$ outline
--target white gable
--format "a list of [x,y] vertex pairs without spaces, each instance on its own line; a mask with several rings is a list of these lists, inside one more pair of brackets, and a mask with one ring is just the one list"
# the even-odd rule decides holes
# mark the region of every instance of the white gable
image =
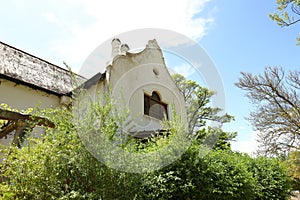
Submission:
[[[106,74],[105,85],[102,81],[100,88],[98,84],[97,90],[102,90],[107,91],[103,86],[107,87],[112,91],[113,99],[117,101],[120,104],[119,108],[122,109],[130,108],[131,118],[135,126],[135,131],[142,131],[157,130],[161,129],[161,120],[156,116],[161,115],[159,108],[154,107],[161,107],[161,109],[166,110],[166,115],[171,121],[172,117],[172,107],[176,108],[176,113],[185,117],[185,104],[184,99],[176,85],[172,79],[167,69],[162,52],[155,40],[150,40],[145,49],[137,53],[130,53],[128,48],[122,51],[122,47],[124,47],[118,39],[114,39],[112,42],[112,59],[111,64],[107,67]],[[151,101],[151,96],[153,92],[159,95],[159,101],[155,100]],[[151,106],[147,104],[145,97],[149,97],[150,104],[156,104]],[[150,113],[146,113],[145,109],[150,109]],[[158,110],[156,114],[154,109]]]

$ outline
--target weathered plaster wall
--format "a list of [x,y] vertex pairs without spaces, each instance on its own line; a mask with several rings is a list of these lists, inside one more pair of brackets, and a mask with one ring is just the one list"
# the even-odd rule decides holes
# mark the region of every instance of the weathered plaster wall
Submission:
[[115,100],[117,100],[120,104],[120,108],[125,107],[123,106],[130,108],[131,116],[137,126],[136,129],[140,131],[161,129],[161,124],[160,120],[154,118],[144,114],[144,93],[151,95],[154,90],[159,93],[162,102],[168,104],[168,115],[171,120],[172,112],[172,105],[174,105],[177,113],[185,117],[185,103],[183,97],[171,77],[165,65],[163,55],[161,50],[155,41],[149,41],[147,47],[141,52],[135,54],[131,53],[127,53],[126,55],[119,55],[114,58],[111,66],[108,67],[108,81],[112,91]]
[[[60,105],[60,97],[55,95],[51,94],[22,85],[4,79],[0,79],[0,104],[3,103],[7,104],[11,107],[18,110],[25,110],[29,108],[33,108],[37,106],[42,109],[44,108],[59,107]],[[12,141],[14,132],[13,132],[5,139],[1,139],[0,142],[1,145],[10,145]],[[37,127],[32,131],[32,136],[39,136],[43,131],[43,127]]]
[[[25,110],[29,108],[33,108],[37,106],[42,109],[45,108],[57,107],[61,106],[62,100],[68,103],[68,97],[62,95],[69,92],[73,89],[72,82],[73,78],[69,71],[54,65],[48,62],[27,53],[15,48],[0,42],[0,103],[4,103],[17,110]],[[9,134],[7,138],[0,141],[0,144],[10,144],[12,140],[13,134]],[[34,133],[39,135],[43,132],[41,127],[36,127]],[[76,76],[78,78],[83,81],[83,77]]]
[[28,108],[33,108],[37,106],[41,107],[39,108],[43,108],[58,107],[60,104],[60,97],[35,89],[19,84],[4,79],[0,79],[0,103],[5,103],[9,105],[11,107],[20,110],[24,110]]

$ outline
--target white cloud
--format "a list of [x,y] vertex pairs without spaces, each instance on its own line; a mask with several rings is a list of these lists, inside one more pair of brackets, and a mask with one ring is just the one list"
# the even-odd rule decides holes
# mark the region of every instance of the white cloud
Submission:
[[[205,5],[210,0],[189,0],[185,1],[161,0],[144,1],[136,0],[123,1],[115,0],[106,1],[86,0],[78,0],[74,1],[66,1],[64,5],[67,9],[71,10],[76,3],[76,9],[81,9],[75,18],[70,21],[70,17],[63,17],[61,12],[58,14],[53,10],[44,14],[49,22],[63,24],[63,28],[67,33],[67,37],[61,38],[57,38],[52,44],[51,49],[57,53],[61,54],[63,59],[72,65],[78,65],[82,64],[85,58],[99,45],[106,40],[118,34],[136,29],[145,28],[159,28],[172,30],[183,34],[194,39],[200,39],[206,34],[207,26],[214,20],[210,17],[196,17],[196,14],[202,11]],[[89,23],[78,20],[81,16],[85,18],[90,18]]]
[[243,138],[243,140],[241,140],[237,139],[237,141],[231,142],[232,146],[232,149],[235,151],[244,152],[250,154],[248,155],[253,155],[258,149],[257,135],[258,133],[257,131],[253,131],[249,136],[248,138]]
[[195,73],[195,69],[190,65],[186,63],[183,63],[179,66],[175,66],[173,69],[175,72],[184,76],[187,78],[188,77],[194,73]]
[[44,13],[44,16],[48,22],[56,24],[60,23],[59,22],[59,20],[57,16],[52,12],[48,12]]

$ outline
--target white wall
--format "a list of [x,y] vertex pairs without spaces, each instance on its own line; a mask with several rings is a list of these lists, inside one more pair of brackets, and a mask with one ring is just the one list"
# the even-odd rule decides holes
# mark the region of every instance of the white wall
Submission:
[[[42,109],[45,108],[58,107],[60,104],[60,99],[57,95],[48,94],[45,92],[34,89],[33,89],[29,87],[12,82],[5,79],[0,79],[0,104],[3,103],[7,104],[12,108],[19,110],[19,111],[28,109],[29,108],[34,108],[37,106]],[[6,145],[11,144],[13,136],[13,134],[10,134],[7,138],[7,139],[2,138],[0,141],[0,144]],[[34,132],[38,135],[42,132],[42,128],[37,128]]]
[[131,53],[127,53],[127,55],[120,55],[114,58],[112,65],[108,67],[108,81],[113,93],[114,99],[120,103],[120,109],[125,106],[130,109],[132,119],[137,126],[136,129],[140,131],[161,129],[161,121],[150,116],[144,115],[144,93],[151,95],[153,91],[160,93],[161,101],[168,104],[168,115],[171,120],[172,113],[171,109],[173,104],[176,110],[176,113],[182,115],[185,119],[186,115],[185,104],[183,97],[171,77],[166,67],[161,49],[157,46],[151,48],[147,47],[141,52],[135,54]]
[[28,108],[33,108],[37,106],[39,106],[39,108],[44,108],[55,107],[59,106],[60,99],[58,96],[51,94],[35,89],[9,81],[4,79],[0,79],[1,84],[0,85],[0,103],[5,103],[9,105],[11,107],[20,110],[24,110]]
[[[132,131],[154,130],[161,129],[161,121],[144,114],[144,94],[151,95],[153,91],[158,92],[161,98],[161,101],[168,105],[168,117],[172,121],[172,106],[176,108],[176,113],[181,115],[185,120],[186,116],[185,103],[183,97],[173,81],[169,73],[165,64],[162,52],[155,40],[151,40],[144,50],[138,53],[128,53],[114,57],[111,65],[107,67],[106,79],[91,87],[85,95],[98,96],[102,96],[111,89],[113,100],[119,104],[118,108],[121,113],[124,109],[129,108],[131,114],[129,119],[135,127]],[[0,103],[5,103],[16,109],[21,110],[34,107],[45,108],[60,107],[60,97],[38,90],[3,79],[0,79]],[[2,139],[1,143],[8,143]]]

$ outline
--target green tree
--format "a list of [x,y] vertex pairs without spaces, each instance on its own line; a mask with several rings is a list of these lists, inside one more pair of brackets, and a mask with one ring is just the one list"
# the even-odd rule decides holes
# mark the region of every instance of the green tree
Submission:
[[215,108],[211,106],[211,97],[216,93],[206,88],[201,86],[197,83],[195,81],[186,79],[185,77],[179,74],[174,74],[172,77],[182,94],[186,103],[187,114],[188,128],[189,132],[196,136],[197,141],[198,140],[210,148],[219,149],[223,149],[223,150],[231,148],[230,142],[237,136],[237,132],[224,132],[221,127],[211,127],[206,124],[210,121],[221,123],[219,124],[227,123],[235,119],[234,117],[226,113],[225,115],[220,114],[222,110],[221,108]]
[[288,165],[289,174],[293,179],[293,185],[294,189],[299,190],[300,190],[300,151],[291,151],[289,154],[288,159],[286,161],[287,167]]
[[277,200],[287,199],[290,195],[291,183],[291,179],[288,175],[288,171],[286,166],[278,159],[274,158],[260,157],[256,157],[258,158],[251,159],[249,165],[249,169],[252,173],[256,183],[255,188],[256,199],[263,200],[270,200],[268,199]]
[[249,119],[255,129],[259,131],[259,141],[261,145],[261,153],[274,155],[285,154],[290,151],[295,149],[299,150],[300,132],[300,70],[290,71],[286,74],[282,68],[276,68],[266,67],[263,74],[255,75],[249,73],[241,72],[242,76],[236,84],[236,86],[246,91],[246,95],[252,102],[256,109],[250,113]]
[[[277,22],[278,25],[282,27],[294,25],[300,21],[300,1],[298,0],[278,0],[276,1],[277,5],[277,11],[272,14],[269,14],[269,16],[273,21]],[[297,38],[298,44],[300,43],[300,37]]]
[[188,129],[190,133],[193,133],[206,125],[207,125],[207,121],[215,121],[221,123],[225,123],[229,122],[234,119],[231,115],[227,114],[223,115],[219,115],[222,110],[221,108],[212,108],[210,102],[212,96],[216,93],[206,88],[201,86],[197,83],[195,81],[186,79],[185,77],[179,74],[173,75],[173,79],[181,92],[187,105],[187,111]]
[[210,147],[215,150],[231,150],[231,141],[233,141],[236,137],[237,136],[237,132],[226,132],[221,129],[222,128],[216,128],[208,127],[206,128],[202,128],[202,129],[197,131],[197,133],[196,140],[201,143],[207,145],[205,146]]

